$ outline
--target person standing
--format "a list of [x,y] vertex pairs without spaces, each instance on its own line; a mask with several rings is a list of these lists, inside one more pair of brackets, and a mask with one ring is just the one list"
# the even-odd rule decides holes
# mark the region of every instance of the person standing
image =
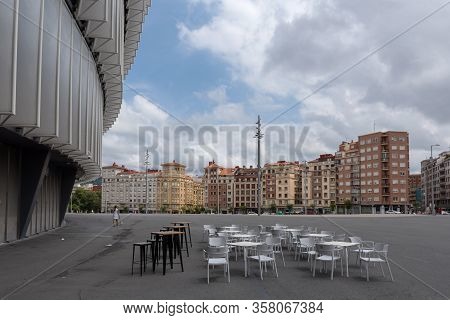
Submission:
[[114,207],[113,218],[113,225],[114,227],[118,227],[119,226],[119,222],[120,218],[119,211],[117,207],[117,206]]

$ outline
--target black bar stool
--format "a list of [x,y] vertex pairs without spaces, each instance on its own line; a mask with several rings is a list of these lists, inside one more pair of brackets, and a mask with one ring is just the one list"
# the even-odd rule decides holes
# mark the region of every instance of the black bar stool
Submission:
[[[187,237],[187,226],[175,225],[171,226],[165,226],[164,228],[170,231],[182,232],[181,233],[181,240],[180,238],[181,249],[186,251],[187,255],[187,257],[189,257],[189,253]],[[184,246],[185,243],[185,248]]]
[[139,263],[135,261],[135,250],[137,246],[139,249],[139,255],[140,273],[141,277],[146,270],[147,259],[148,251],[148,247],[152,248],[151,249],[151,253],[153,261],[154,259],[154,242],[153,241],[149,241],[145,242],[133,243],[132,266],[132,276],[134,273],[134,264]]
[[191,231],[190,226],[191,222],[183,221],[181,222],[173,222],[170,224],[176,225],[187,226],[187,230],[189,235],[189,242],[192,248],[192,244]]

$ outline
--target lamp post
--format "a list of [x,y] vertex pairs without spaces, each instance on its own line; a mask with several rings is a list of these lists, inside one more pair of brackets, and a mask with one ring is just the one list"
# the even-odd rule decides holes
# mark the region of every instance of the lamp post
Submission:
[[431,170],[431,194],[432,208],[431,210],[433,215],[437,214],[436,213],[435,211],[434,192],[434,172],[433,153],[433,147],[438,147],[441,145],[437,144],[435,144],[430,146],[430,150],[431,152],[430,156]]
[[144,165],[145,163],[145,190],[146,194],[145,201],[145,213],[148,214],[148,173],[149,157],[149,153],[148,149],[146,149],[145,158]]
[[261,132],[261,120],[259,115],[258,114],[258,119],[256,123],[257,124],[255,137],[257,140],[257,212],[258,216],[262,215],[261,214],[261,174],[260,153],[260,144],[262,137],[263,139],[263,135]]

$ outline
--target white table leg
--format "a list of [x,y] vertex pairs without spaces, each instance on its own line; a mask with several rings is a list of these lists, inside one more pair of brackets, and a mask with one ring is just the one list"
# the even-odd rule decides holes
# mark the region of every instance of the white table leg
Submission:
[[349,277],[348,262],[348,249],[346,246],[345,250],[346,262],[346,271],[347,277]]
[[247,268],[247,247],[244,247],[244,260],[245,270],[244,274],[245,272],[245,277],[249,276],[248,275]]

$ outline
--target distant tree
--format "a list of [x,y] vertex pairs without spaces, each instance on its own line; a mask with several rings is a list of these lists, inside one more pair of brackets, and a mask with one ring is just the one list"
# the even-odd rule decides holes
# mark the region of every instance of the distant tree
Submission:
[[288,204],[287,207],[288,212],[291,214],[293,209],[293,205],[292,204]]
[[276,213],[277,206],[276,208],[276,206],[273,202],[270,206],[270,210],[272,213]]
[[330,206],[330,211],[333,212],[336,210],[336,205],[333,203],[331,203]]
[[101,191],[94,191],[78,188],[73,192],[72,197],[72,212],[89,212],[93,211],[96,212],[100,212],[101,206]]

